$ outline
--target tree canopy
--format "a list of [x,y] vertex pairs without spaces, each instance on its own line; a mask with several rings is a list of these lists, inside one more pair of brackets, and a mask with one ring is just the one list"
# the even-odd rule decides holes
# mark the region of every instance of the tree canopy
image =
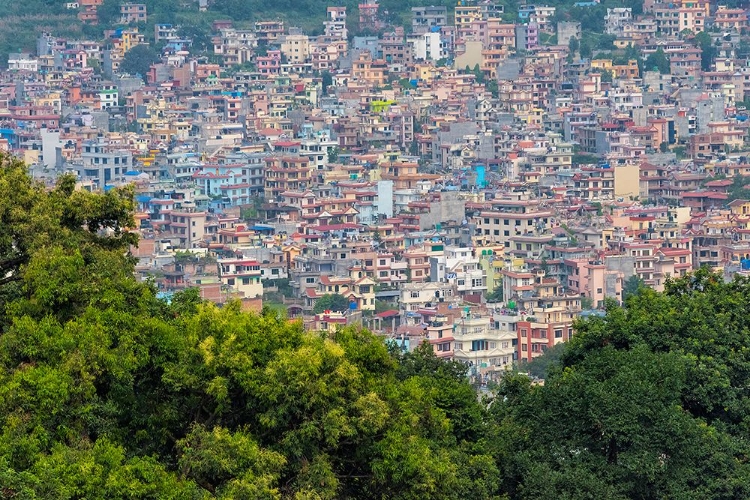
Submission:
[[317,299],[314,306],[313,311],[316,315],[327,310],[339,312],[343,312],[349,309],[349,300],[345,297],[336,293],[334,294],[326,294]]
[[135,75],[139,75],[145,79],[150,69],[152,64],[158,62],[160,58],[158,53],[152,46],[141,44],[132,48],[125,53],[120,64],[120,71],[124,73]]
[[576,323],[576,336],[567,344],[558,365],[548,375],[543,386],[532,386],[524,376],[506,376],[490,409],[500,432],[490,446],[497,447],[494,456],[506,461],[504,490],[515,498],[656,498],[717,499],[744,498],[750,495],[750,468],[746,433],[750,419],[747,389],[750,379],[750,316],[746,313],[750,282],[744,277],[725,284],[719,275],[703,270],[668,283],[664,294],[646,288],[629,298],[626,310],[609,301],[606,316]]
[[100,195],[74,189],[74,178],[65,176],[51,191],[29,180],[21,163],[5,158],[0,174],[3,260],[15,262],[8,286],[0,345],[0,480],[2,498],[395,498],[490,498],[497,489],[498,470],[490,455],[475,447],[482,424],[482,406],[465,378],[465,368],[437,361],[428,345],[408,355],[389,350],[384,342],[366,331],[350,328],[331,335],[304,331],[300,322],[289,322],[268,311],[261,315],[244,313],[236,302],[220,308],[202,302],[194,289],[176,295],[169,304],[158,299],[153,285],[136,281],[126,247],[135,240],[125,229],[132,224],[132,191],[115,189]]

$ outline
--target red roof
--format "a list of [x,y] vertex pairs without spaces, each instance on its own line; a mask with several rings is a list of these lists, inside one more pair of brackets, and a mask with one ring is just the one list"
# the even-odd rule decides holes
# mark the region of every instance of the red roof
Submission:
[[397,310],[388,310],[383,312],[382,312],[375,315],[377,317],[382,318],[380,319],[385,319],[397,316],[400,314]]

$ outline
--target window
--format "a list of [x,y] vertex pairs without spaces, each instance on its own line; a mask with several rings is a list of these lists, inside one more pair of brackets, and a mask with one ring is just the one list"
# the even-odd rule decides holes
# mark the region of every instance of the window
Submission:
[[245,285],[249,285],[250,283],[250,278],[242,278],[242,284]]
[[414,291],[410,292],[410,298],[419,298],[420,295],[418,291]]
[[561,329],[557,329],[554,331],[554,335],[556,339],[561,338],[562,338],[563,334],[563,330]]
[[234,286],[235,284],[235,279],[233,278],[231,278],[227,280],[227,284],[230,286]]
[[315,283],[315,278],[314,277],[310,277],[306,278],[306,284],[311,284]]
[[523,337],[523,338],[527,337],[527,329],[523,328],[525,329],[521,329],[521,337]]

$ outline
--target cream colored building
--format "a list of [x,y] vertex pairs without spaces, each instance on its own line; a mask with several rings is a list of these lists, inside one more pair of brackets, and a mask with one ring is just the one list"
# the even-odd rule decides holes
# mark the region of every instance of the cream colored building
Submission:
[[281,52],[287,63],[299,63],[306,62],[310,56],[310,49],[309,36],[302,34],[291,34],[286,35],[281,45]]

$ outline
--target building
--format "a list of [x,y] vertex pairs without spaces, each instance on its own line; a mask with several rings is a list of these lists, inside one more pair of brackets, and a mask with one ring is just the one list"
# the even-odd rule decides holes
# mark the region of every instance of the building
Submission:
[[241,297],[250,298],[254,298],[262,296],[263,292],[263,286],[261,280],[261,274],[260,263],[251,259],[219,259],[217,263],[219,271],[219,277],[223,286],[238,293]]
[[125,3],[120,5],[120,23],[123,24],[139,23],[147,21],[147,8],[145,4],[135,3]]

